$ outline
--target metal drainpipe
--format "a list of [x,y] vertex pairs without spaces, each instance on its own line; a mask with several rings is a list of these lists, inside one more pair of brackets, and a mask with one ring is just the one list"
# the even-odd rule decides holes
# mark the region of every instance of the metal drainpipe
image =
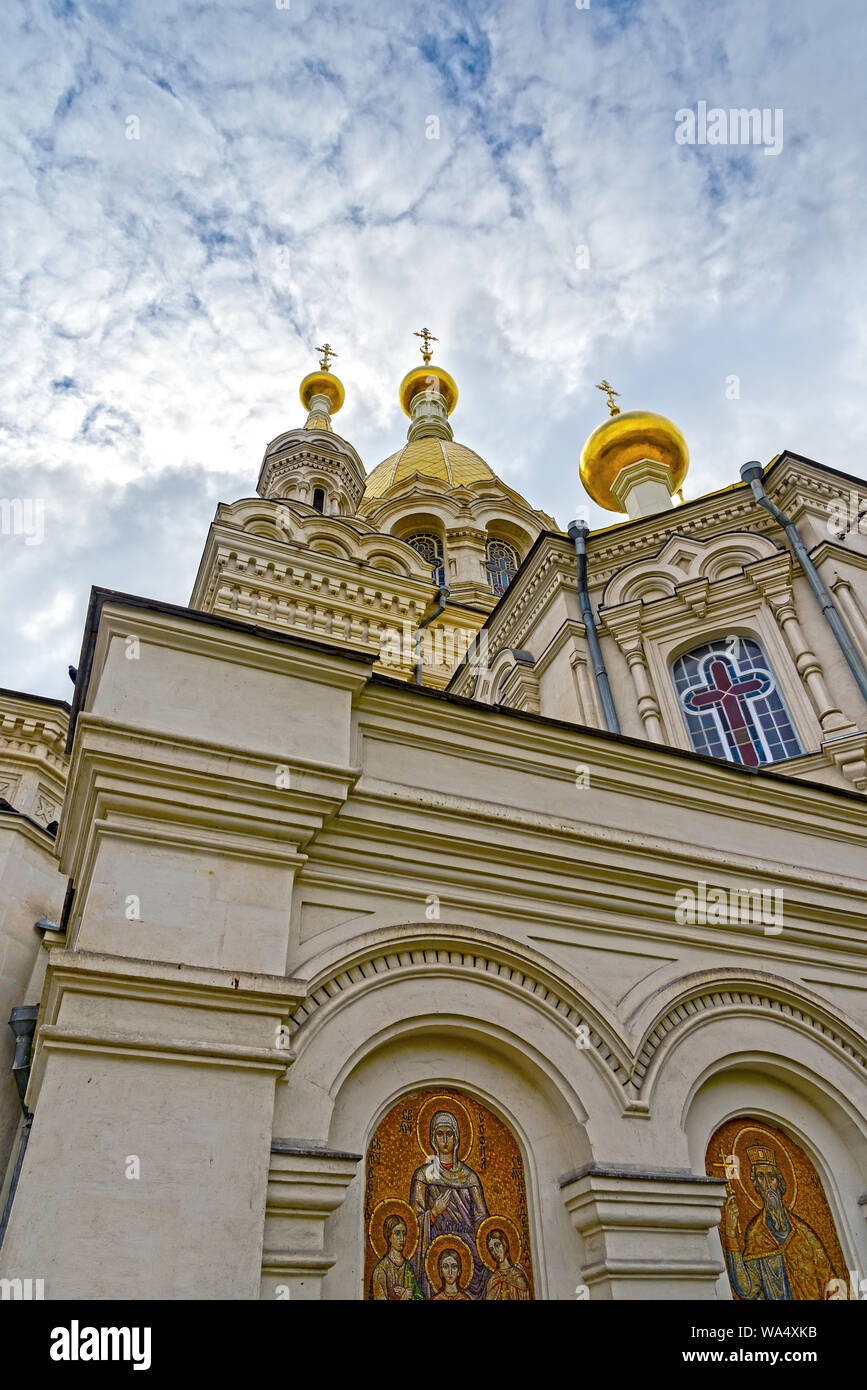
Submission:
[[600,646],[588,589],[586,539],[590,530],[585,522],[571,521],[568,528],[568,533],[574,544],[576,554],[578,591],[582,617],[593,662],[594,675],[608,730],[619,735],[621,730]]
[[5,1236],[32,1125],[33,1116],[26,1107],[25,1096],[30,1073],[32,1044],[36,1026],[38,1006],[34,1005],[15,1006],[11,1011],[9,1025],[15,1039],[15,1052],[12,1065],[12,1070],[18,1091],[24,1119],[15,1166],[12,1176],[6,1203],[0,1223],[0,1247]]
[[867,700],[867,669],[856,650],[843,624],[841,617],[809,556],[795,523],[778,508],[765,492],[763,484],[763,465],[757,461],[748,461],[740,470],[741,478],[750,484],[755,500],[768,511],[783,529],[790,546],[804,573],[819,603],[821,610],[833,633],[863,697]]
[[448,586],[439,586],[437,593],[437,606],[428,617],[422,620],[415,634],[414,641],[415,685],[422,686],[423,660],[421,656],[421,632],[444,611],[450,594]]

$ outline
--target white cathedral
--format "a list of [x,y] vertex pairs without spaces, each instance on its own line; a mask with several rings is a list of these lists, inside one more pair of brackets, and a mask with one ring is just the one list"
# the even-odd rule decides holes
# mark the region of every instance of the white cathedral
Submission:
[[720,492],[684,498],[688,446],[670,420],[616,406],[584,445],[580,474],[590,498],[617,515],[600,531],[576,521],[564,532],[452,435],[458,386],[432,359],[426,330],[421,362],[400,385],[408,439],[370,472],[333,423],[345,397],[327,348],[300,390],[308,418],[267,445],[254,496],[218,506],[188,607],[93,589],[71,703],[0,690],[0,1175],[0,1277],[22,1298],[37,1280],[46,1299],[749,1300],[867,1297],[867,528],[863,482],[790,452],[737,469]]

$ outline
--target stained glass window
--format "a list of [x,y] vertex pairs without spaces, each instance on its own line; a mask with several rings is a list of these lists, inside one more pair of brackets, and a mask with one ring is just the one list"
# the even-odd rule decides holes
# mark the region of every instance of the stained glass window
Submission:
[[430,565],[432,582],[440,586],[445,584],[444,554],[442,541],[435,534],[427,533],[419,533],[406,538],[406,542],[415,549],[424,560]]
[[734,636],[703,644],[678,657],[671,668],[680,705],[693,747],[697,751],[748,766],[757,766],[800,755],[803,750],[769,663],[759,643],[751,638]]
[[495,539],[488,539],[486,546],[486,569],[490,586],[496,594],[503,594],[507,589],[519,566],[519,560],[516,550],[507,542]]

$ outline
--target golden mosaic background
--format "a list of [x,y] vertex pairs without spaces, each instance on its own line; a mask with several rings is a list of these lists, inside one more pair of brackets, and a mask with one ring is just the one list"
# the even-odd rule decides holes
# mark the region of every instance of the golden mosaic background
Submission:
[[[747,1225],[761,1208],[761,1202],[749,1179],[750,1163],[746,1153],[747,1146],[766,1145],[775,1151],[776,1159],[787,1185],[784,1201],[786,1208],[808,1224],[821,1241],[828,1255],[836,1277],[848,1283],[848,1274],[834,1222],[820,1178],[808,1156],[788,1134],[758,1118],[743,1116],[728,1121],[715,1132],[710,1141],[706,1155],[706,1174],[718,1178],[725,1178],[725,1155],[734,1155],[739,1161],[740,1176],[727,1179],[727,1193],[736,1197],[740,1215],[740,1231],[745,1232]],[[725,1224],[724,1213],[718,1229],[725,1250]],[[732,1289],[733,1299],[740,1301],[736,1290]]]
[[[460,1160],[475,1170],[482,1184],[489,1215],[480,1228],[500,1224],[509,1232],[512,1264],[520,1263],[530,1284],[530,1298],[535,1297],[523,1161],[510,1128],[471,1096],[448,1087],[418,1090],[401,1098],[382,1120],[370,1142],[367,1155],[364,1212],[365,1258],[363,1296],[368,1297],[372,1272],[385,1248],[380,1236],[382,1223],[389,1212],[400,1209],[406,1218],[413,1176],[429,1155],[429,1123],[436,1110],[451,1110],[457,1117],[461,1132]],[[417,1236],[416,1223],[411,1220],[405,1255],[412,1259]],[[466,1141],[465,1116],[469,1117],[472,1134],[469,1148]],[[515,1248],[515,1237],[520,1237],[520,1253]],[[419,1140],[419,1128],[425,1137],[422,1144]]]

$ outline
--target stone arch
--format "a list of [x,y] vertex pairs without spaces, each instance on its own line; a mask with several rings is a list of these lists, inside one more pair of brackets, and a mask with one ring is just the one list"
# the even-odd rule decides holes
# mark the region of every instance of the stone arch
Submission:
[[[675,1147],[669,1161],[684,1163],[695,1173],[703,1173],[706,1144],[721,1124],[739,1114],[759,1116],[794,1136],[820,1173],[845,1255],[867,1270],[867,1235],[858,1202],[867,1189],[867,1042],[852,1023],[820,997],[800,985],[765,972],[745,973],[722,969],[671,981],[652,994],[633,1016],[635,1042],[634,1113],[649,1115],[656,1132],[672,1136]],[[709,1233],[711,1253],[724,1265],[718,1231]],[[717,1282],[717,1297],[731,1298],[726,1274]]]
[[407,578],[411,577],[411,566],[391,553],[381,548],[372,548],[365,554],[365,558],[373,567]]
[[534,538],[527,527],[523,526],[504,516],[493,515],[484,522],[486,539],[491,540],[502,540],[510,544],[517,552],[520,563],[525,558],[532,545]]
[[[507,1124],[518,1145],[524,1168],[538,1298],[570,1296],[581,1261],[581,1250],[553,1177],[586,1163],[591,1155],[586,1126],[588,1110],[563,1082],[541,1048],[521,1046],[520,1039],[465,1013],[425,1018],[416,1007],[414,1016],[366,1040],[363,1050],[350,1056],[332,1090],[326,1143],[332,1150],[357,1152],[363,1157],[342,1207],[329,1219],[328,1246],[343,1255],[326,1279],[325,1298],[358,1298],[364,1257],[363,1174],[369,1142],[383,1116],[404,1093],[443,1086],[469,1093]],[[388,987],[399,1010],[412,1015],[420,982],[403,981]],[[343,1029],[329,1045],[346,1041]],[[431,1047],[431,1033],[436,1028],[435,1046]],[[305,1065],[301,1056],[293,1066]]]
[[[476,929],[412,924],[373,932],[325,950],[292,973],[308,980],[309,996],[290,1021],[294,1059],[286,1085],[279,1087],[275,1115],[276,1133],[294,1134],[292,1115],[305,1113],[313,1130],[303,1138],[333,1150],[364,1154],[380,1118],[403,1093],[437,1084],[469,1092],[510,1126],[523,1157],[540,1298],[572,1296],[581,1258],[581,1245],[561,1198],[555,1178],[593,1159],[586,1123],[591,1113],[615,1125],[623,1110],[622,1088],[614,1072],[629,1062],[615,1021],[605,1006],[585,998],[561,969],[532,950]],[[326,1279],[325,1298],[357,1298],[360,1286],[363,1192],[357,1174],[340,1209],[329,1219],[328,1248],[345,1252]],[[576,1029],[586,1019],[590,1047],[576,1048]]]
[[[867,1232],[864,1228],[862,1199],[867,1187],[867,1128],[863,1113],[825,1076],[788,1057],[762,1052],[747,1052],[711,1061],[693,1086],[682,1118],[693,1171],[702,1172],[706,1147],[712,1135],[726,1122],[740,1116],[755,1117],[790,1135],[806,1154],[820,1178],[848,1269],[867,1270]],[[725,1262],[718,1231],[713,1228],[709,1234],[711,1251],[721,1264]],[[717,1297],[730,1300],[732,1296],[726,1273],[722,1273],[717,1282]]]
[[667,650],[666,658],[669,675],[674,664],[677,659],[694,648],[715,641],[725,641],[734,636],[754,641],[761,647],[767,659],[770,660],[763,635],[758,624],[738,619],[733,621],[713,622],[698,633],[694,632],[682,637]]
[[436,981],[441,992],[447,981],[473,981],[527,1005],[574,1045],[576,1037],[582,1038],[582,1047],[604,1080],[612,1097],[619,1097],[632,1072],[632,1059],[616,1016],[558,965],[531,948],[477,928],[427,923],[382,928],[324,950],[292,973],[308,982],[308,995],[291,1016],[288,1025],[292,1046],[298,1056],[329,1015],[337,1015],[349,1001],[382,988],[385,979],[416,978]]
[[[867,1043],[854,1026],[812,991],[769,973],[743,974],[721,969],[674,980],[657,992],[639,1011],[637,1020],[646,1019],[637,1039],[631,1081],[635,1097],[648,1106],[671,1055],[689,1038],[692,1047],[702,1030],[723,1020],[753,1020],[759,1022],[763,1031],[777,1034],[781,1054],[786,1054],[786,1035],[798,1034],[826,1056],[833,1055],[864,1089],[867,1099]],[[696,1057],[701,1056],[701,1047],[696,1044]]]
[[271,540],[286,540],[286,532],[279,527],[274,522],[262,520],[253,520],[244,525],[244,529],[247,534]]
[[[513,1144],[520,1162],[521,1173],[528,1196],[527,1209],[530,1219],[529,1264],[537,1267],[538,1231],[538,1196],[532,1137],[502,1093],[502,1088],[493,1089],[484,1085],[481,1078],[461,1083],[434,1078],[417,1085],[401,1086],[394,1095],[380,1104],[366,1129],[363,1162],[366,1167],[372,1141],[380,1131],[384,1118],[419,1091],[433,1093],[445,1091],[453,1094],[458,1106],[454,1109],[446,1097],[428,1110],[428,1119],[434,1109],[447,1109],[460,1116],[460,1107],[464,1106],[464,1116],[476,1104],[488,1111],[488,1118],[507,1129],[508,1134],[501,1136],[507,1146]],[[481,1168],[479,1175],[490,1215],[502,1214],[502,1208],[490,1205],[492,1194],[488,1179],[493,1175],[490,1167],[487,1173]],[[424,1161],[417,1146],[413,1145],[414,1153],[413,1169]],[[534,1283],[539,1287],[539,1269],[535,1267]],[[469,1157],[466,1144],[463,1156]],[[409,1175],[404,1169],[404,1180]]]

